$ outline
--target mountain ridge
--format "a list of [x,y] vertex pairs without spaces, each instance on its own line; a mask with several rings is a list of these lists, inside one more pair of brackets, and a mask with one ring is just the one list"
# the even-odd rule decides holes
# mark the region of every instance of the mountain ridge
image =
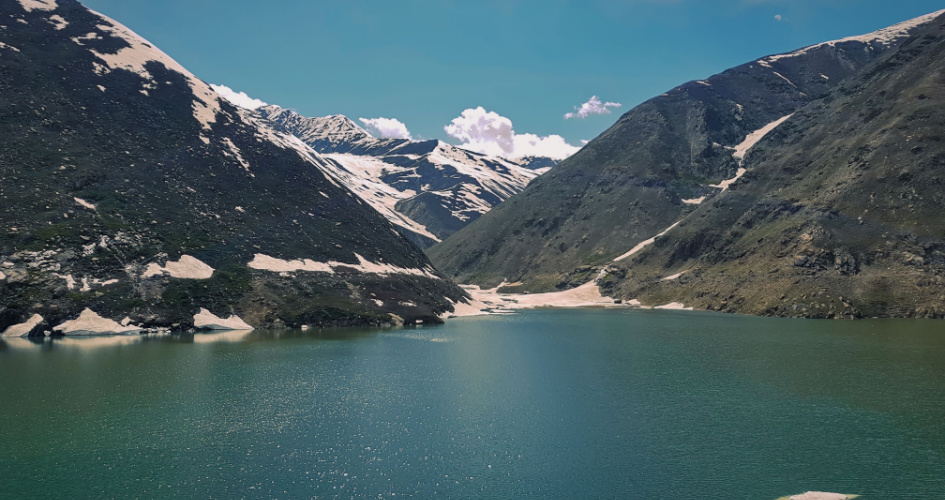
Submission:
[[941,217],[945,148],[941,131],[945,116],[942,111],[945,46],[945,16],[943,12],[897,48],[820,100],[804,108],[754,148],[745,180],[693,215],[630,262],[613,267],[614,277],[605,279],[602,286],[618,297],[634,296],[646,303],[674,299],[699,308],[751,314],[824,318],[886,317],[945,317],[945,225]]
[[221,316],[234,315],[257,327],[380,324],[417,321],[434,322],[466,294],[438,274],[427,258],[386,220],[317,166],[328,162],[294,137],[276,132],[218,97],[207,85],[129,29],[70,0],[4,2],[0,33],[0,109],[4,118],[0,124],[0,270],[0,332],[39,316],[43,319],[29,328],[34,333],[54,330],[87,309],[113,323],[124,317],[139,328],[193,329],[202,310]]
[[549,170],[557,162],[548,158],[525,157],[521,162],[475,153],[438,140],[419,140],[386,138],[378,139],[343,115],[310,118],[276,105],[267,105],[254,110],[255,114],[279,130],[294,135],[330,160],[324,171],[342,182],[391,221],[403,229],[406,236],[422,248],[426,248],[459,230],[511,195],[519,192],[538,175]]
[[833,88],[896,47],[931,19],[932,14],[896,30],[880,30],[875,37],[859,36],[818,44],[785,54],[760,58],[698,81],[687,82],[628,111],[615,124],[567,160],[473,224],[427,251],[436,266],[458,281],[490,288],[505,282],[521,283],[504,290],[537,292],[569,288],[585,282],[615,258],[662,231],[723,191],[721,181],[738,178],[744,158],[735,158],[736,147],[757,132],[826,95]]

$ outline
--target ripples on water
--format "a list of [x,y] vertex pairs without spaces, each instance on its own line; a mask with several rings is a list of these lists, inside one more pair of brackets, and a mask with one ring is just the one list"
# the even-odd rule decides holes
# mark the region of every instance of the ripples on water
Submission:
[[658,311],[538,311],[515,316],[460,319],[439,327],[375,330],[258,331],[152,337],[130,336],[44,340],[4,339],[0,348],[0,498],[135,497],[504,498],[775,498],[811,490],[862,493],[864,498],[945,498],[945,329],[939,321],[802,321]]

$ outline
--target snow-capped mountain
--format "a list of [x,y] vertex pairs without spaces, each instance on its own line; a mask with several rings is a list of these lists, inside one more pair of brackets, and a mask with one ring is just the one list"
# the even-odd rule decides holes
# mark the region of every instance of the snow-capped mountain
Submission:
[[343,115],[336,115],[314,118],[305,117],[293,111],[273,105],[268,105],[254,109],[259,116],[271,122],[281,130],[294,135],[320,153],[342,153],[367,154],[367,151],[379,145],[382,147],[405,143],[410,141],[398,139],[377,140],[371,134]]
[[[514,290],[535,292],[576,287],[595,279],[622,299],[639,299],[654,305],[675,301],[734,312],[806,316],[845,315],[944,315],[942,308],[931,304],[942,292],[943,275],[935,263],[942,261],[940,171],[943,149],[939,140],[941,119],[941,67],[945,10],[869,34],[822,43],[784,54],[763,57],[702,80],[685,83],[630,110],[584,148],[471,225],[426,251],[436,265],[456,280],[488,287],[515,281]],[[826,310],[824,292],[836,299]]]
[[549,170],[557,161],[546,158],[528,158],[517,161],[477,154],[437,140],[378,139],[343,115],[310,118],[274,105],[254,109],[256,116],[266,120],[276,129],[292,134],[330,160],[326,172],[338,179],[392,222],[405,230],[405,235],[424,248],[447,237],[470,223],[510,196],[519,192],[535,177]]
[[78,334],[138,331],[142,328],[168,328],[380,324],[435,320],[465,296],[457,286],[441,278],[423,254],[379,214],[328,173],[335,166],[292,135],[273,130],[265,121],[229,104],[208,85],[126,27],[71,0],[4,0],[0,5],[0,255],[0,334],[16,335],[48,331]]

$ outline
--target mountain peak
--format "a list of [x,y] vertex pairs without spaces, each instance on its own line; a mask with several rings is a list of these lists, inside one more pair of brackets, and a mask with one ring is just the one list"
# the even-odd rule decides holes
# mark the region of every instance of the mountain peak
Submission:
[[266,105],[255,111],[271,122],[278,123],[285,131],[298,137],[306,143],[320,142],[335,143],[351,143],[376,140],[373,136],[350,119],[344,115],[338,114],[312,118],[303,116],[296,112],[276,105]]

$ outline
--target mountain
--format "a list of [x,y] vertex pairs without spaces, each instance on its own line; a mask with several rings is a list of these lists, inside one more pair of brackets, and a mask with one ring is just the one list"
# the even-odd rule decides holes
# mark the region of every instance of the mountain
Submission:
[[945,317],[945,90],[945,14],[941,13],[901,45],[818,100],[801,109],[755,146],[746,158],[744,177],[722,194],[696,208],[671,231],[637,255],[610,268],[601,283],[603,290],[617,297],[635,297],[645,303],[680,302],[695,308],[750,314],[826,318],[886,317]]
[[133,331],[139,328],[245,327],[315,326],[434,321],[466,295],[437,272],[423,254],[379,214],[323,170],[328,162],[294,137],[274,131],[262,121],[222,100],[211,88],[151,44],[118,23],[71,0],[19,0],[0,3],[0,283],[0,333],[55,330],[71,332]]
[[422,247],[428,247],[461,229],[510,196],[519,192],[538,175],[550,169],[557,162],[551,159],[530,157],[517,161],[477,154],[436,140],[416,141],[405,139],[376,139],[344,115],[310,118],[274,105],[255,109],[256,115],[266,120],[276,129],[294,135],[330,160],[326,165],[326,172],[353,191],[402,230],[407,237]]
[[[878,67],[907,40],[911,40],[936,20],[938,12],[867,35],[823,43],[785,54],[764,57],[700,81],[689,82],[641,104],[623,115],[614,125],[574,155],[475,222],[427,251],[436,266],[459,281],[491,287],[504,282],[517,282],[506,291],[542,291],[568,288],[588,282],[616,260],[636,249],[644,249],[649,241],[681,220],[679,229],[729,197],[749,179],[757,179],[752,160],[762,145],[799,121],[800,111],[851,92],[845,82]],[[614,284],[608,288],[629,295],[632,290]],[[671,232],[657,241],[668,241],[675,233]]]

